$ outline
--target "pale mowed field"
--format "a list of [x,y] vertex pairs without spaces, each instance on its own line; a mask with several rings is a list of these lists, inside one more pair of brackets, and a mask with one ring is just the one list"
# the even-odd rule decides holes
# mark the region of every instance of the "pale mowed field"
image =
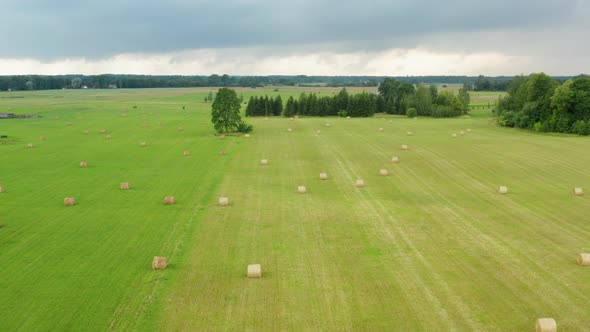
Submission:
[[[590,327],[589,311],[590,269],[575,265],[576,254],[590,251],[589,197],[573,197],[572,187],[590,188],[588,138],[560,135],[543,135],[496,127],[484,110],[467,119],[412,119],[378,116],[369,119],[303,118],[293,121],[284,118],[248,119],[256,125],[251,139],[228,137],[223,141],[213,138],[208,122],[208,104],[199,103],[206,91],[178,89],[105,92],[96,97],[74,94],[93,116],[69,127],[63,127],[74,105],[55,106],[62,122],[59,126],[47,118],[10,124],[26,131],[25,137],[49,136],[39,149],[25,150],[23,144],[2,148],[0,185],[7,187],[7,193],[0,194],[0,247],[0,286],[4,293],[0,300],[0,325],[13,329],[174,330],[318,330],[531,331],[537,317],[555,317],[560,330],[580,331]],[[80,131],[89,126],[94,132],[106,125],[114,130],[110,148],[102,139],[81,137]],[[153,255],[169,256],[170,269],[153,272],[148,267]],[[125,194],[116,190],[122,176],[144,187]],[[116,118],[121,105],[139,104],[136,118]],[[263,279],[246,279],[247,264],[262,263]],[[74,191],[81,204],[71,209],[60,206],[64,195]],[[164,196],[175,192],[180,204],[169,208],[160,204]],[[135,143],[147,135],[154,146],[143,152]],[[494,191],[497,185],[507,185],[511,193],[502,197]],[[230,207],[216,206],[217,196],[229,196]],[[81,158],[89,159],[90,169],[81,170],[76,167]],[[158,113],[168,123],[163,129],[154,126]],[[469,128],[473,131],[453,139],[450,134]],[[357,177],[366,180],[364,189],[353,186]],[[190,104],[192,117],[177,108]],[[297,194],[297,185],[306,185],[307,194]],[[320,182],[318,173],[327,172],[330,179]],[[379,168],[389,169],[390,176],[379,176]],[[183,135],[174,129],[181,123],[186,129]],[[398,165],[389,161],[395,154],[401,159]],[[181,157],[186,148],[194,153],[191,157]],[[227,156],[217,156],[218,149],[227,149]],[[269,159],[269,166],[260,166],[259,159]],[[244,92],[272,94],[276,92],[260,90]],[[399,145],[408,143],[410,150],[402,151]],[[151,108],[157,115],[141,114]],[[140,127],[146,120],[153,128]]]

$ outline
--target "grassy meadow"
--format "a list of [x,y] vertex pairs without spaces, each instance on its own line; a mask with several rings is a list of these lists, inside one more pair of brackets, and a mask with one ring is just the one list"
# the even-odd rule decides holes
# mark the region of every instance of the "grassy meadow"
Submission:
[[[234,134],[222,140],[215,136],[210,121],[210,104],[202,101],[211,89],[78,90],[0,93],[0,111],[42,115],[38,118],[0,120],[0,134],[11,136],[0,145],[0,221],[0,329],[31,331],[129,330],[148,331],[260,330],[407,331],[533,331],[536,318],[555,317],[560,331],[582,331],[590,327],[590,268],[576,266],[577,254],[590,251],[589,197],[571,195],[573,187],[590,188],[590,140],[586,137],[537,133],[497,127],[487,106],[496,100],[498,93],[472,93],[472,104],[481,106],[469,118],[433,119],[379,115],[365,119],[327,118],[248,118],[255,125],[250,139]],[[304,90],[332,94],[337,88],[237,89],[245,98],[259,94],[297,96]],[[167,256],[170,264],[167,270],[151,271],[152,256]],[[245,278],[247,264],[261,263],[262,279]],[[77,205],[69,208],[62,205],[65,196],[75,196]],[[229,196],[229,207],[216,206],[219,196]],[[164,196],[175,196],[177,205],[163,205]],[[507,196],[495,193],[499,184],[510,188]],[[118,184],[129,181],[132,190],[121,191]],[[308,187],[305,194],[296,193],[299,184]],[[365,187],[354,187],[356,179],[364,179]],[[328,180],[319,180],[319,172],[328,172]],[[378,175],[381,168],[389,170],[389,176]],[[80,161],[88,161],[88,168],[79,168]],[[391,163],[392,156],[399,156],[400,163]],[[269,165],[261,166],[260,159],[269,159]]]

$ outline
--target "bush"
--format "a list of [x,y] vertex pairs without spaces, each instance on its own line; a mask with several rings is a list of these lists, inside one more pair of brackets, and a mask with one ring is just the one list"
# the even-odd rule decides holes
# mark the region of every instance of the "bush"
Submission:
[[340,117],[346,117],[348,116],[348,112],[345,110],[341,110],[337,112],[337,115]]
[[505,111],[498,119],[498,123],[503,126],[512,127],[516,126],[515,125],[515,113],[512,111]]
[[582,120],[578,120],[573,124],[572,129],[572,133],[579,135],[589,135],[590,133],[590,122],[586,122]]
[[240,121],[237,126],[237,131],[241,133],[248,133],[252,131],[253,130],[253,126],[252,124],[248,124],[242,121]]
[[417,112],[415,108],[408,108],[406,111],[406,116],[410,118],[418,117],[417,116]]
[[457,109],[450,106],[446,106],[440,105],[436,106],[436,104],[433,108],[431,116],[434,117],[442,118],[447,117],[456,117],[461,115],[462,114],[462,110],[461,109]]

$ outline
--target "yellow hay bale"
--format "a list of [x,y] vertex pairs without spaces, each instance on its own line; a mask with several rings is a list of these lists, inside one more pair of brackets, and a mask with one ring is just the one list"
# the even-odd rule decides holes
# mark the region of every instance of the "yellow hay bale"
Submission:
[[130,189],[130,185],[129,182],[124,182],[120,184],[120,189],[123,190],[128,190]]
[[185,156],[190,156],[191,154],[191,152],[189,151],[184,151],[183,154]]
[[292,132],[292,128],[288,128],[287,130],[288,132]]
[[249,134],[245,134],[244,136],[245,138],[249,138],[252,136]]
[[383,128],[382,128],[377,129],[381,132],[385,129]]
[[497,191],[500,194],[507,194],[508,192],[508,188],[505,186],[498,186]]
[[164,199],[164,204],[167,205],[171,205],[175,204],[175,200],[174,196],[166,196]]
[[351,119],[351,117],[349,116],[347,116],[347,119]]
[[153,115],[153,112],[149,112],[149,115]]
[[140,147],[147,147],[147,143],[145,142],[141,142],[140,145]]
[[299,116],[297,115],[294,116],[295,119],[299,119]]
[[292,117],[290,117],[289,120],[292,121],[295,119]]
[[64,206],[71,206],[75,205],[75,198],[73,197],[65,197],[64,200]]
[[590,266],[590,253],[580,253],[577,259],[577,264],[581,266]]
[[298,189],[298,193],[306,193],[306,187],[301,185],[299,187],[298,185],[297,191]]
[[168,262],[167,258],[165,257],[154,256],[152,263],[152,269],[155,270],[163,270],[167,268]]
[[471,129],[467,129],[466,131],[470,133],[471,131]]
[[328,178],[328,177],[327,173],[321,173],[319,174],[320,180],[327,180]]
[[265,117],[264,120],[268,120],[268,117]]
[[331,127],[331,124],[329,123],[325,123],[326,128],[327,127]]
[[222,139],[222,141],[225,137],[225,135],[219,135],[219,139]]
[[110,135],[106,135],[105,138],[108,139],[112,139],[112,135],[108,134]]
[[102,129],[100,132],[100,133],[104,134],[108,131],[106,129]]
[[393,156],[391,160],[393,164],[394,163],[399,163],[399,157],[397,156]]
[[414,133],[412,131],[408,131],[407,134],[407,136],[413,136]]
[[227,197],[219,197],[218,202],[219,206],[228,206],[229,204],[229,198]]
[[364,185],[364,180],[360,179],[357,179],[355,183],[355,186],[358,187],[363,187]]
[[227,153],[223,150],[222,149],[219,153],[219,155],[224,155]]
[[87,168],[88,166],[88,165],[87,161],[81,161],[80,163],[80,167],[83,168]]
[[408,145],[404,145],[406,144],[402,145],[401,144],[401,149],[404,150],[408,150],[409,149]]
[[259,264],[251,264],[247,266],[247,277],[250,278],[261,278],[262,274],[261,269],[261,265]]
[[387,176],[388,174],[388,170],[386,169],[380,169],[379,172],[380,175],[383,176]]
[[4,192],[4,188],[1,186],[0,187],[0,193],[3,193]]
[[268,160],[266,159],[262,159],[260,162],[261,165],[268,165]]
[[321,134],[321,131],[320,130],[316,130],[316,134],[319,134],[317,135]]
[[584,191],[583,188],[579,187],[575,187],[573,191],[574,195],[578,196],[582,196],[584,195]]
[[459,134],[461,135],[465,135],[465,132],[464,131],[460,131]]
[[557,330],[557,326],[556,321],[552,318],[538,318],[536,322],[536,332],[556,332]]
[[34,148],[34,145],[31,143],[30,143],[26,145],[26,148]]
[[83,133],[84,135],[88,135],[89,133],[88,129],[87,131],[86,129]]
[[46,141],[46,137],[44,136],[40,136],[40,141]]
[[451,136],[454,138],[458,137],[457,136],[457,134],[453,133]]
[[184,131],[184,128],[182,127],[178,127],[177,130],[180,131]]

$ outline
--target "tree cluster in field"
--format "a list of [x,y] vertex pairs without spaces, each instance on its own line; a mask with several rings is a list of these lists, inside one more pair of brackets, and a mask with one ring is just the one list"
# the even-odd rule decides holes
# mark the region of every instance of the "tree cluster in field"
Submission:
[[222,88],[218,90],[218,91],[212,105],[212,116],[211,120],[216,131],[221,134],[232,132],[239,132],[246,133],[253,130],[253,126],[243,121],[240,113],[241,103],[234,89]]
[[254,96],[250,98],[245,111],[245,116],[280,116],[283,111],[283,103],[280,95],[275,98],[266,96],[264,97],[260,97]]
[[288,118],[296,115],[309,116],[333,116],[368,117],[378,113],[398,114],[411,116],[456,117],[467,113],[470,100],[469,93],[461,88],[457,96],[448,91],[439,92],[435,85],[428,86],[422,85],[416,86],[387,78],[379,85],[378,94],[364,92],[350,95],[344,87],[338,94],[331,96],[320,96],[314,93],[303,93],[296,99],[292,97],[288,99],[284,108],[280,96],[275,99],[266,97],[250,97],[246,111],[246,116],[265,116],[282,114]]
[[499,99],[497,110],[498,123],[504,126],[530,129],[540,132],[552,132],[571,133],[581,135],[590,135],[590,76],[581,76],[568,80],[563,85],[553,78],[543,73],[536,73],[529,76],[521,76],[514,79],[508,89],[508,96]]

